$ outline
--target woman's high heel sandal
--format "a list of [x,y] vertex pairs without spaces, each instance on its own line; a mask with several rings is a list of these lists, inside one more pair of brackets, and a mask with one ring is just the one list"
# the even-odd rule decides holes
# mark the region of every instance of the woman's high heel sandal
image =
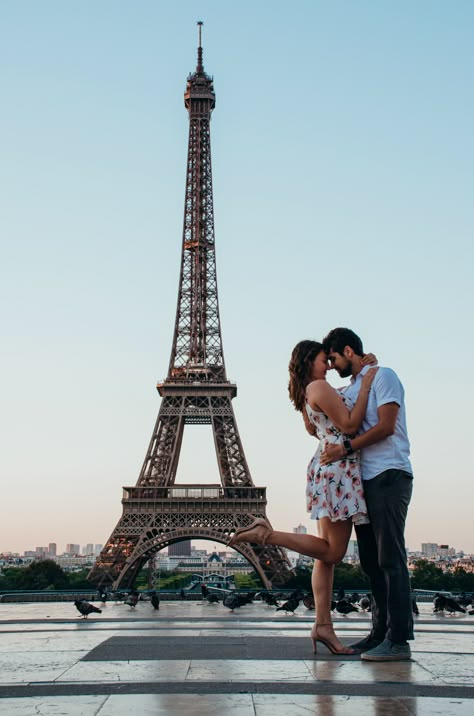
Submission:
[[[248,526],[237,529],[233,536],[228,541],[226,546],[232,546],[235,544],[242,542],[249,542],[257,544],[265,545],[273,531],[269,526],[265,519],[260,518],[255,520]],[[255,530],[260,530],[264,533],[255,535],[244,537],[245,534]]]
[[[311,630],[311,639],[313,647],[313,653],[317,654],[317,643],[319,642],[325,646],[333,655],[356,655],[360,653],[359,650],[348,647],[337,648],[334,644],[327,639],[318,635],[317,629],[318,625],[315,621]],[[319,626],[332,626],[332,623],[320,623]]]

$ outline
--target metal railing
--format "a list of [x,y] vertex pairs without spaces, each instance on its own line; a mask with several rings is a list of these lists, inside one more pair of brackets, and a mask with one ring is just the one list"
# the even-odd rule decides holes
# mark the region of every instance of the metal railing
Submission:
[[248,487],[225,487],[221,485],[190,485],[184,484],[165,487],[127,487],[123,488],[123,499],[128,500],[144,500],[148,501],[159,500],[253,500],[266,501],[266,488],[252,486]]

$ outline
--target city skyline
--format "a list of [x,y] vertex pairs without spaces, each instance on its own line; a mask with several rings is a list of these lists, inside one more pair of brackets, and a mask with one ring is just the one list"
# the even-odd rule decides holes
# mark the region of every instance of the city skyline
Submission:
[[[234,407],[253,482],[267,487],[269,520],[281,530],[302,522],[312,532],[316,527],[305,515],[305,472],[316,443],[305,432],[287,397],[287,366],[292,346],[303,337],[320,338],[336,325],[350,325],[384,364],[395,368],[405,386],[415,485],[407,526],[407,545],[420,544],[443,531],[443,541],[474,553],[470,511],[474,493],[471,469],[462,453],[469,444],[473,388],[458,359],[472,352],[472,286],[473,92],[470,74],[474,52],[470,38],[474,6],[461,0],[454,8],[421,0],[416,6],[403,0],[391,9],[372,2],[352,3],[297,2],[291,15],[278,1],[271,12],[245,0],[235,10],[203,3],[181,2],[178,7],[162,7],[144,0],[136,7],[111,4],[68,6],[48,0],[26,12],[13,4],[0,9],[4,108],[0,118],[2,247],[1,252],[4,363],[1,413],[3,498],[8,509],[0,527],[0,543],[8,552],[48,543],[52,531],[64,545],[71,530],[84,545],[92,532],[104,544],[120,515],[122,486],[135,485],[159,407],[155,383],[166,375],[176,306],[182,226],[188,117],[182,103],[185,79],[196,63],[196,19],[204,19],[204,67],[214,78],[217,98],[212,127],[217,269],[224,350],[228,377],[239,385]],[[177,483],[220,482],[210,430],[198,426],[185,433]],[[447,439],[447,422],[454,422],[454,451]],[[238,41],[228,40],[238,24]]]
[[[455,554],[463,553],[468,555],[472,553],[458,545],[451,545],[441,542],[426,542],[422,542],[419,549],[407,544],[407,551],[411,553],[434,553],[438,550],[454,550]],[[62,553],[57,547],[58,543],[48,543],[56,548],[58,556],[69,553],[67,547],[73,545],[79,547],[76,553],[81,556],[84,556],[84,549],[89,546],[93,547],[93,552],[96,557],[104,545],[100,543],[85,542],[85,544],[75,543],[65,543],[65,548]],[[216,551],[226,551],[226,546],[221,543],[216,543],[210,540],[192,540],[183,540],[183,542],[191,541],[191,549],[194,550],[210,549],[211,552]],[[0,544],[0,555],[9,553],[21,555],[20,550],[3,550]],[[32,552],[48,548],[41,546],[35,548],[31,547],[23,551],[23,553]],[[298,528],[305,527],[299,523]],[[293,527],[292,529],[293,533],[297,528]],[[356,539],[354,534],[351,541]],[[212,548],[208,547],[212,544]]]

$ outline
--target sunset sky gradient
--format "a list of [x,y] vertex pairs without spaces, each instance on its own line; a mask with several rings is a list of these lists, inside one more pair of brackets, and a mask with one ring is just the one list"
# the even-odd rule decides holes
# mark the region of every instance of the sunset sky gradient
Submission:
[[[365,346],[399,374],[405,388],[416,485],[407,528],[407,546],[418,550],[422,542],[439,542],[474,553],[472,432],[473,280],[473,3],[466,1],[404,0],[394,3],[367,1],[224,2],[80,1],[3,3],[0,12],[0,67],[2,91],[0,176],[2,397],[0,469],[3,487],[0,550],[21,551],[54,542],[105,543],[121,513],[121,487],[135,485],[160,405],[155,383],[166,376],[175,317],[181,247],[188,123],[183,99],[186,77],[196,66],[197,20],[203,19],[204,69],[214,77],[217,101],[211,124],[219,298],[227,373],[239,385],[234,410],[255,485],[267,486],[268,514],[275,527],[288,530],[301,522],[314,529],[304,510],[305,471],[315,446],[287,398],[287,366],[292,347],[302,338],[320,339],[334,326],[347,325],[361,335]],[[186,429],[177,482],[219,482],[209,426]]]

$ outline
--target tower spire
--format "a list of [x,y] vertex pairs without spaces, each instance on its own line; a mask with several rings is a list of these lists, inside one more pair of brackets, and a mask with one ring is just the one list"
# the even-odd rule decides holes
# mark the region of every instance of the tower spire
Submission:
[[202,47],[201,34],[202,27],[204,23],[201,21],[197,21],[199,37],[198,52],[198,59],[197,63],[196,72],[200,74],[204,72],[203,61]]

